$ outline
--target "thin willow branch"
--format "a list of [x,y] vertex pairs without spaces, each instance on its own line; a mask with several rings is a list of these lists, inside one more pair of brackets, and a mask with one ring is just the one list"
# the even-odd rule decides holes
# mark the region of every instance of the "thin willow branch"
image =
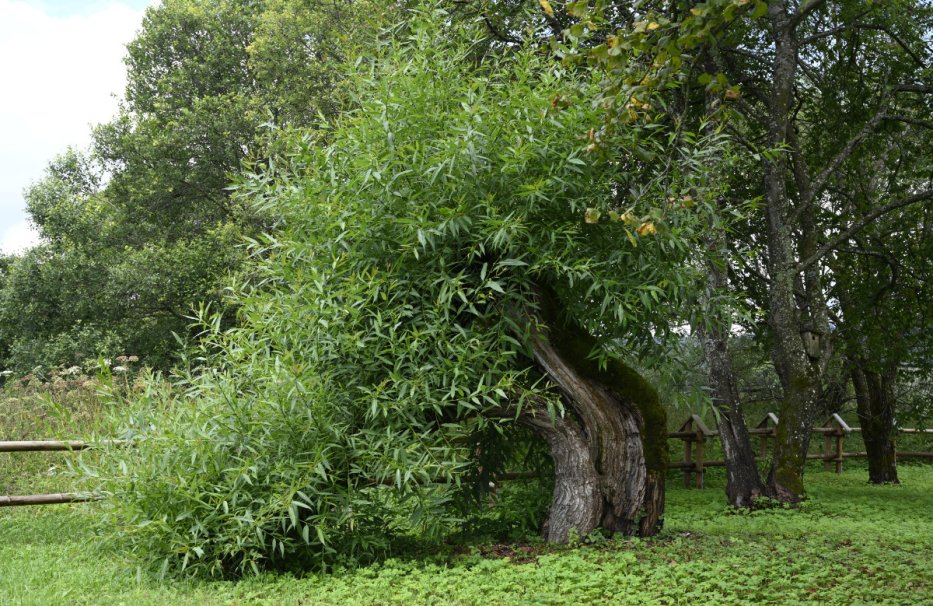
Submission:
[[854,137],[849,140],[846,144],[817,176],[812,182],[807,196],[801,203],[801,207],[807,207],[822,191],[829,179],[836,170],[851,154],[857,146],[862,141],[877,128],[885,116],[884,103],[884,98],[881,107]]

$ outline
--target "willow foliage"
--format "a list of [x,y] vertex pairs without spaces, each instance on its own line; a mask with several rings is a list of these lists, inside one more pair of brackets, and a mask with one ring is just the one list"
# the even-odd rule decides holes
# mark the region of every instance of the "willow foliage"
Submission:
[[[113,528],[140,553],[168,570],[186,569],[214,575],[234,574],[270,566],[326,566],[342,558],[365,559],[384,552],[397,534],[440,535],[451,527],[468,498],[462,484],[475,474],[477,436],[492,427],[508,438],[510,421],[529,396],[548,401],[552,414],[561,414],[558,396],[533,368],[525,344],[535,284],[542,281],[561,294],[567,312],[608,340],[624,334],[650,336],[682,298],[691,278],[688,256],[700,212],[679,201],[695,183],[660,169],[674,157],[644,162],[645,148],[670,142],[664,127],[594,144],[590,135],[606,114],[593,103],[601,85],[590,71],[567,71],[532,48],[501,58],[477,59],[467,32],[452,33],[442,12],[413,18],[374,59],[359,62],[351,80],[360,106],[327,130],[288,132],[287,152],[240,182],[237,193],[282,219],[280,232],[254,244],[256,259],[250,282],[234,289],[242,321],[231,331],[206,323],[205,352],[197,370],[180,377],[185,396],[142,402],[122,433],[139,447],[109,452],[95,470],[111,499]],[[701,165],[707,144],[687,139],[675,153],[681,165]]]

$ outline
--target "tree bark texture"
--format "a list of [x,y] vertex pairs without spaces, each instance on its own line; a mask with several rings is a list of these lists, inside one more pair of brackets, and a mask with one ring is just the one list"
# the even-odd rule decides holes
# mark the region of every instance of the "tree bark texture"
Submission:
[[706,241],[708,256],[706,263],[707,293],[702,299],[703,306],[706,310],[706,322],[699,325],[697,331],[704,352],[713,404],[718,412],[718,423],[727,476],[726,495],[730,506],[745,508],[753,506],[756,499],[764,495],[765,491],[758,470],[741,406],[735,373],[729,355],[728,344],[731,316],[725,308],[711,304],[712,294],[725,291],[728,287],[726,273],[726,260],[721,252],[724,248],[724,233],[719,228]]
[[[807,328],[806,320],[797,304],[795,293],[798,280],[794,247],[795,235],[794,206],[786,189],[790,176],[786,154],[780,153],[768,159],[765,166],[765,183],[767,206],[768,263],[771,280],[769,287],[769,320],[773,338],[772,357],[782,384],[783,395],[768,486],[771,497],[790,502],[800,501],[804,494],[803,476],[814,414],[821,394],[820,361],[826,345],[820,341],[825,336]],[[798,50],[795,28],[785,2],[770,2],[769,13],[775,45],[769,113],[768,140],[770,148],[777,149],[786,146],[790,123]]]
[[857,412],[866,449],[869,467],[869,482],[876,484],[899,483],[897,472],[896,456],[895,401],[894,389],[897,372],[896,367],[886,368],[880,371],[868,368],[863,364],[856,362],[852,368],[851,374],[857,402]]
[[632,369],[614,359],[603,368],[588,358],[596,340],[579,326],[560,325],[556,314],[546,313],[549,324],[548,334],[534,332],[530,342],[536,364],[561,391],[565,413],[554,420],[540,407],[524,411],[521,421],[548,442],[555,467],[555,487],[545,531],[546,540],[565,543],[574,536],[584,537],[596,529],[629,535],[649,536],[657,533],[663,524],[665,474],[668,460],[666,414],[653,387]]
[[719,414],[718,426],[727,474],[726,492],[730,506],[744,508],[752,507],[756,499],[766,494],[759,474],[739,398],[734,372],[728,352],[728,337],[724,328],[699,331],[708,368],[709,385],[712,393],[713,402]]

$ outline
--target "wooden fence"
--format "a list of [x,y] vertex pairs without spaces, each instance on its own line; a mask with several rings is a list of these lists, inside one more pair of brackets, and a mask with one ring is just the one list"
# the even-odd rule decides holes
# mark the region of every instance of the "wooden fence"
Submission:
[[[724,460],[705,460],[706,443],[719,437],[719,431],[709,430],[697,414],[692,414],[677,431],[669,433],[669,437],[682,440],[684,447],[683,461],[670,462],[669,469],[682,469],[685,488],[692,486],[703,489],[705,469],[711,467],[719,467],[726,466]],[[847,435],[861,432],[861,428],[848,426],[838,414],[833,414],[821,426],[813,428],[814,434],[822,434],[824,439],[822,454],[808,454],[807,459],[818,459],[824,461],[824,470],[835,470],[837,474],[842,472],[843,461],[847,458],[863,458],[868,456],[864,451],[844,452],[844,441]],[[749,435],[759,437],[758,458],[766,458],[769,444],[775,437],[779,418],[773,413],[769,413],[754,427],[749,429]],[[933,458],[933,452],[907,451],[897,451],[896,458]],[[933,435],[933,429],[904,429],[897,430],[903,434],[924,434]]]
[[[95,445],[87,442],[70,440],[66,441],[46,440],[39,441],[0,441],[0,453],[70,451],[78,451],[93,448]],[[56,504],[82,502],[97,500],[98,496],[92,493],[53,493],[47,494],[12,496],[0,495],[0,507]],[[114,445],[126,445],[126,441],[118,440],[110,440],[103,443]]]
[[[706,460],[706,444],[719,437],[719,431],[709,430],[697,414],[692,414],[677,431],[669,433],[669,438],[682,440],[684,445],[683,461],[671,462],[668,468],[682,470],[685,487],[703,488],[705,468],[725,466],[724,460]],[[824,461],[824,469],[841,473],[844,459],[868,456],[866,452],[844,452],[844,439],[848,434],[862,432],[859,427],[850,427],[835,413],[821,426],[813,429],[814,433],[824,435],[823,454],[807,454],[808,459],[820,459]],[[67,451],[71,452],[94,448],[93,444],[80,441],[44,441],[0,441],[0,453]],[[0,496],[0,507],[71,503],[97,500],[98,496],[92,493],[55,493],[49,494],[14,496]],[[759,457],[764,458],[767,454],[769,442],[774,439],[779,418],[771,412],[748,433],[759,438]],[[933,452],[899,451],[895,454],[899,458],[933,458]],[[933,434],[933,429],[899,429],[900,434]],[[111,445],[128,446],[127,441],[111,440],[104,443]],[[507,474],[502,479],[530,477],[530,474]]]

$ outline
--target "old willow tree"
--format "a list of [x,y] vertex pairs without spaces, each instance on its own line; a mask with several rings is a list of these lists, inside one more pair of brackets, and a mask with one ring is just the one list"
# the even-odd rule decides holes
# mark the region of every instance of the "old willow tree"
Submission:
[[[522,427],[548,444],[554,467],[553,499],[544,528],[547,540],[563,541],[598,530],[650,536],[662,523],[666,458],[666,415],[653,388],[615,355],[631,344],[663,338],[669,315],[695,278],[690,256],[703,211],[680,202],[706,160],[709,144],[686,136],[671,157],[653,152],[656,129],[625,131],[598,145],[589,136],[606,114],[592,102],[601,85],[594,73],[564,71],[534,49],[495,58],[477,57],[475,46],[450,40],[474,38],[476,32],[454,33],[444,13],[414,16],[374,58],[359,62],[352,80],[359,107],[326,131],[294,131],[288,151],[239,184],[237,194],[284,218],[282,232],[254,244],[258,253],[252,282],[235,288],[241,315],[237,329],[206,328],[206,347],[219,352],[183,378],[186,400],[153,408],[148,400],[123,432],[140,447],[108,454],[98,472],[115,508],[114,527],[135,549],[170,569],[194,568],[210,574],[229,574],[286,564],[325,565],[336,557],[366,558],[385,550],[393,533],[440,534],[468,502],[465,487],[487,449],[484,435],[509,440]],[[677,173],[652,168],[677,165]]]

